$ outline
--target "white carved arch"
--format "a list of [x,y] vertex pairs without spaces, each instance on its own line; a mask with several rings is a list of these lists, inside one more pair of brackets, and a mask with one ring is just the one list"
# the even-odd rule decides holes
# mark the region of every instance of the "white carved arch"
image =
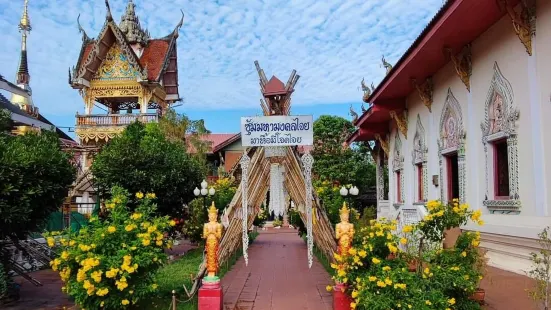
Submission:
[[440,195],[442,201],[448,201],[447,192],[443,189],[447,188],[447,172],[444,168],[444,157],[448,154],[457,153],[458,157],[458,165],[459,199],[461,203],[465,202],[466,177],[465,164],[465,142],[466,134],[464,128],[460,104],[449,87],[440,120],[438,145],[439,151],[440,183]]
[[396,132],[394,142],[393,155],[392,164],[393,162],[392,168],[394,172],[400,172],[400,183],[401,187],[399,201],[397,197],[396,204],[400,204],[404,202],[404,172],[403,174],[404,160],[401,138],[398,129]]
[[[428,148],[426,143],[426,139],[425,130],[422,124],[419,113],[417,115],[416,129],[413,141],[412,162],[414,166],[421,164],[422,166],[422,181],[423,200],[426,200],[428,196],[428,183],[427,164],[427,160]],[[417,178],[415,183],[418,183]],[[420,201],[419,196],[417,200]],[[421,184],[417,184],[418,187]]]
[[[485,104],[485,120],[481,123],[482,137],[482,142],[484,146],[486,169],[486,188],[484,204],[493,212],[498,211],[505,212],[516,211],[521,206],[519,198],[518,165],[517,133],[516,128],[516,122],[519,117],[519,111],[514,105],[514,94],[510,83],[502,74],[496,61],[493,67],[493,75],[488,92]],[[490,193],[491,186],[496,181],[489,177],[493,174],[493,156],[490,156],[490,143],[505,138],[507,142],[508,162],[509,190],[509,200],[492,200],[495,196]]]

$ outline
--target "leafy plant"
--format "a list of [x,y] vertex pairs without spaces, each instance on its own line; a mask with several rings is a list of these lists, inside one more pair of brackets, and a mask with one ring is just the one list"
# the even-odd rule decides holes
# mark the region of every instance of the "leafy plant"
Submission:
[[13,136],[0,131],[0,240],[8,238],[25,238],[30,233],[40,231],[42,226],[50,214],[60,208],[67,193],[68,186],[73,182],[75,175],[75,168],[71,165],[69,155],[61,150],[58,137],[55,132],[45,130],[40,133],[30,133],[20,136]]
[[531,297],[535,300],[540,302],[545,310],[549,309],[551,290],[550,281],[551,283],[551,239],[549,233],[549,227],[546,227],[542,232],[538,234],[539,239],[538,242],[541,248],[539,253],[531,253],[531,258],[533,265],[533,269],[528,272],[529,275],[536,280],[536,284],[534,288],[529,291]]
[[[480,242],[480,234],[468,232],[461,235],[457,240],[454,249],[441,249],[441,240],[437,242],[423,244],[423,240],[430,241],[424,234],[432,224],[433,229],[440,229],[441,235],[447,224],[462,223],[465,219],[446,214],[440,202],[431,201],[428,216],[416,225],[407,225],[397,232],[397,221],[373,220],[366,226],[357,228],[351,249],[344,255],[334,254],[335,263],[330,265],[334,270],[333,279],[338,283],[348,284],[348,292],[353,299],[352,308],[376,310],[391,309],[480,309],[480,305],[469,298],[476,290],[483,274],[478,265],[482,260],[478,247]],[[479,215],[463,206],[461,210],[451,208],[450,212],[460,213],[463,218],[480,221]],[[408,271],[412,259],[418,260],[416,271]],[[434,244],[440,245],[434,248],[428,247]],[[447,219],[436,222],[435,218]],[[433,236],[441,236],[438,232]]]
[[87,309],[119,309],[129,307],[144,299],[156,294],[155,272],[166,262],[165,248],[170,247],[171,241],[164,238],[170,227],[176,224],[167,217],[155,216],[156,206],[153,202],[156,194],[137,192],[136,197],[139,201],[134,211],[130,211],[127,205],[129,201],[128,192],[116,186],[112,191],[113,197],[107,204],[107,213],[105,219],[101,220],[96,216],[91,216],[89,225],[78,232],[67,230],[62,233],[54,232],[46,235],[48,245],[58,251],[58,256],[50,263],[53,270],[58,271],[65,286],[61,289],[74,298],[77,305]]
[[278,220],[280,219],[275,219],[273,222],[273,227],[277,227],[282,225],[282,221]]
[[203,202],[203,198],[197,198],[188,203],[189,213],[188,218],[183,224],[182,232],[184,236],[192,242],[197,243],[202,243],[203,241],[202,235],[203,231],[203,225],[208,222],[207,209]]
[[368,150],[363,143],[357,144],[350,148],[342,147],[348,136],[354,131],[354,127],[351,122],[341,117],[336,116],[322,115],[313,123],[314,141],[314,148],[311,155],[315,158],[313,169],[316,179],[323,181],[336,182],[343,184],[353,184],[363,191],[375,185],[375,167]]
[[215,194],[213,199],[218,210],[222,210],[228,206],[232,200],[237,190],[237,187],[235,183],[235,179],[232,177],[222,177],[217,180],[213,186],[215,190]]
[[268,209],[264,206],[262,206],[259,211],[252,224],[258,227],[263,227],[268,217]]
[[[110,197],[109,190],[114,186],[118,185],[131,192],[155,192],[159,197],[158,202],[158,212],[164,215],[170,215],[174,217],[181,217],[183,210],[183,205],[194,198],[193,189],[201,181],[204,174],[204,168],[197,159],[186,153],[187,149],[184,144],[172,141],[166,137],[159,124],[151,123],[146,125],[136,122],[127,127],[120,136],[116,137],[105,146],[96,157],[91,167],[95,179],[94,183],[98,188],[102,197]],[[133,207],[136,202],[134,201],[128,206]]]

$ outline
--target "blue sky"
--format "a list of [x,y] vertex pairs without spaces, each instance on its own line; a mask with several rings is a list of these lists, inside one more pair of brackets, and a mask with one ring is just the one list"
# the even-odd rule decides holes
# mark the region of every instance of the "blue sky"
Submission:
[[[156,1],[148,0],[133,0],[142,25],[148,29],[152,37],[162,37],[170,33],[180,18],[180,8],[184,11],[185,17],[178,41],[178,57],[180,92],[185,101],[176,110],[195,119],[204,118],[208,129],[214,132],[238,132],[240,116],[260,114],[259,102],[260,94],[254,60],[258,60],[268,77],[275,75],[285,82],[293,68],[301,75],[293,97],[293,114],[334,114],[347,117],[351,103],[359,113],[362,94],[359,85],[363,77],[369,85],[372,81],[376,84],[383,78],[385,70],[380,66],[382,54],[392,65],[396,62],[442,5],[442,0],[286,0],[238,0],[226,1],[192,0]],[[105,5],[103,0],[30,0],[29,13],[33,29],[28,39],[28,54],[34,103],[46,117],[59,126],[74,126],[76,112],[84,113],[84,104],[77,91],[70,88],[67,82],[68,68],[76,64],[81,43],[76,21],[79,14],[81,23],[89,36],[96,37],[105,22]],[[20,38],[17,28],[24,0],[0,0],[0,27],[3,31],[0,49],[0,74],[9,79],[14,79],[19,56]],[[115,21],[120,21],[128,0],[109,0]]]

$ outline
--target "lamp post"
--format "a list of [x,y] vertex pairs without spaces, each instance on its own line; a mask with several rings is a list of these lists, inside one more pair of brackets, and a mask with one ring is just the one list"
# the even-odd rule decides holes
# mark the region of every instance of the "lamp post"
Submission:
[[348,195],[353,196],[357,196],[359,193],[359,189],[355,186],[354,186],[349,189],[348,189],[344,186],[342,186],[339,192],[342,197],[346,200],[346,198]]
[[215,190],[213,187],[207,188],[208,187],[208,183],[204,180],[200,183],[201,189],[200,189],[197,187],[195,188],[193,192],[196,197],[202,196],[203,198],[203,207],[207,208],[206,204],[206,200],[207,194],[210,198],[210,196],[214,196],[215,192]]

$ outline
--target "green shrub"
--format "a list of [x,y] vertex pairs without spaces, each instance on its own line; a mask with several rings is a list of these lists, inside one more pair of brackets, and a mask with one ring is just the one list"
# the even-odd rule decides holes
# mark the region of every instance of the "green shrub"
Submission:
[[197,243],[203,242],[203,228],[204,224],[208,222],[207,208],[205,206],[202,198],[197,198],[188,203],[189,213],[188,218],[183,224],[182,232],[184,236],[192,242]]
[[120,188],[112,188],[113,198],[106,204],[107,212],[105,219],[101,220],[96,216],[91,217],[89,225],[76,233],[69,230],[62,233],[54,232],[46,235],[48,245],[56,250],[60,255],[51,262],[52,269],[59,272],[62,280],[66,285],[61,289],[75,299],[76,304],[85,309],[121,309],[148,298],[156,293],[155,273],[166,261],[165,248],[171,246],[171,240],[165,240],[169,227],[175,225],[175,221],[169,221],[168,217],[155,217],[156,206],[153,202],[154,194],[137,193],[138,204],[133,214],[127,209],[128,193]]

